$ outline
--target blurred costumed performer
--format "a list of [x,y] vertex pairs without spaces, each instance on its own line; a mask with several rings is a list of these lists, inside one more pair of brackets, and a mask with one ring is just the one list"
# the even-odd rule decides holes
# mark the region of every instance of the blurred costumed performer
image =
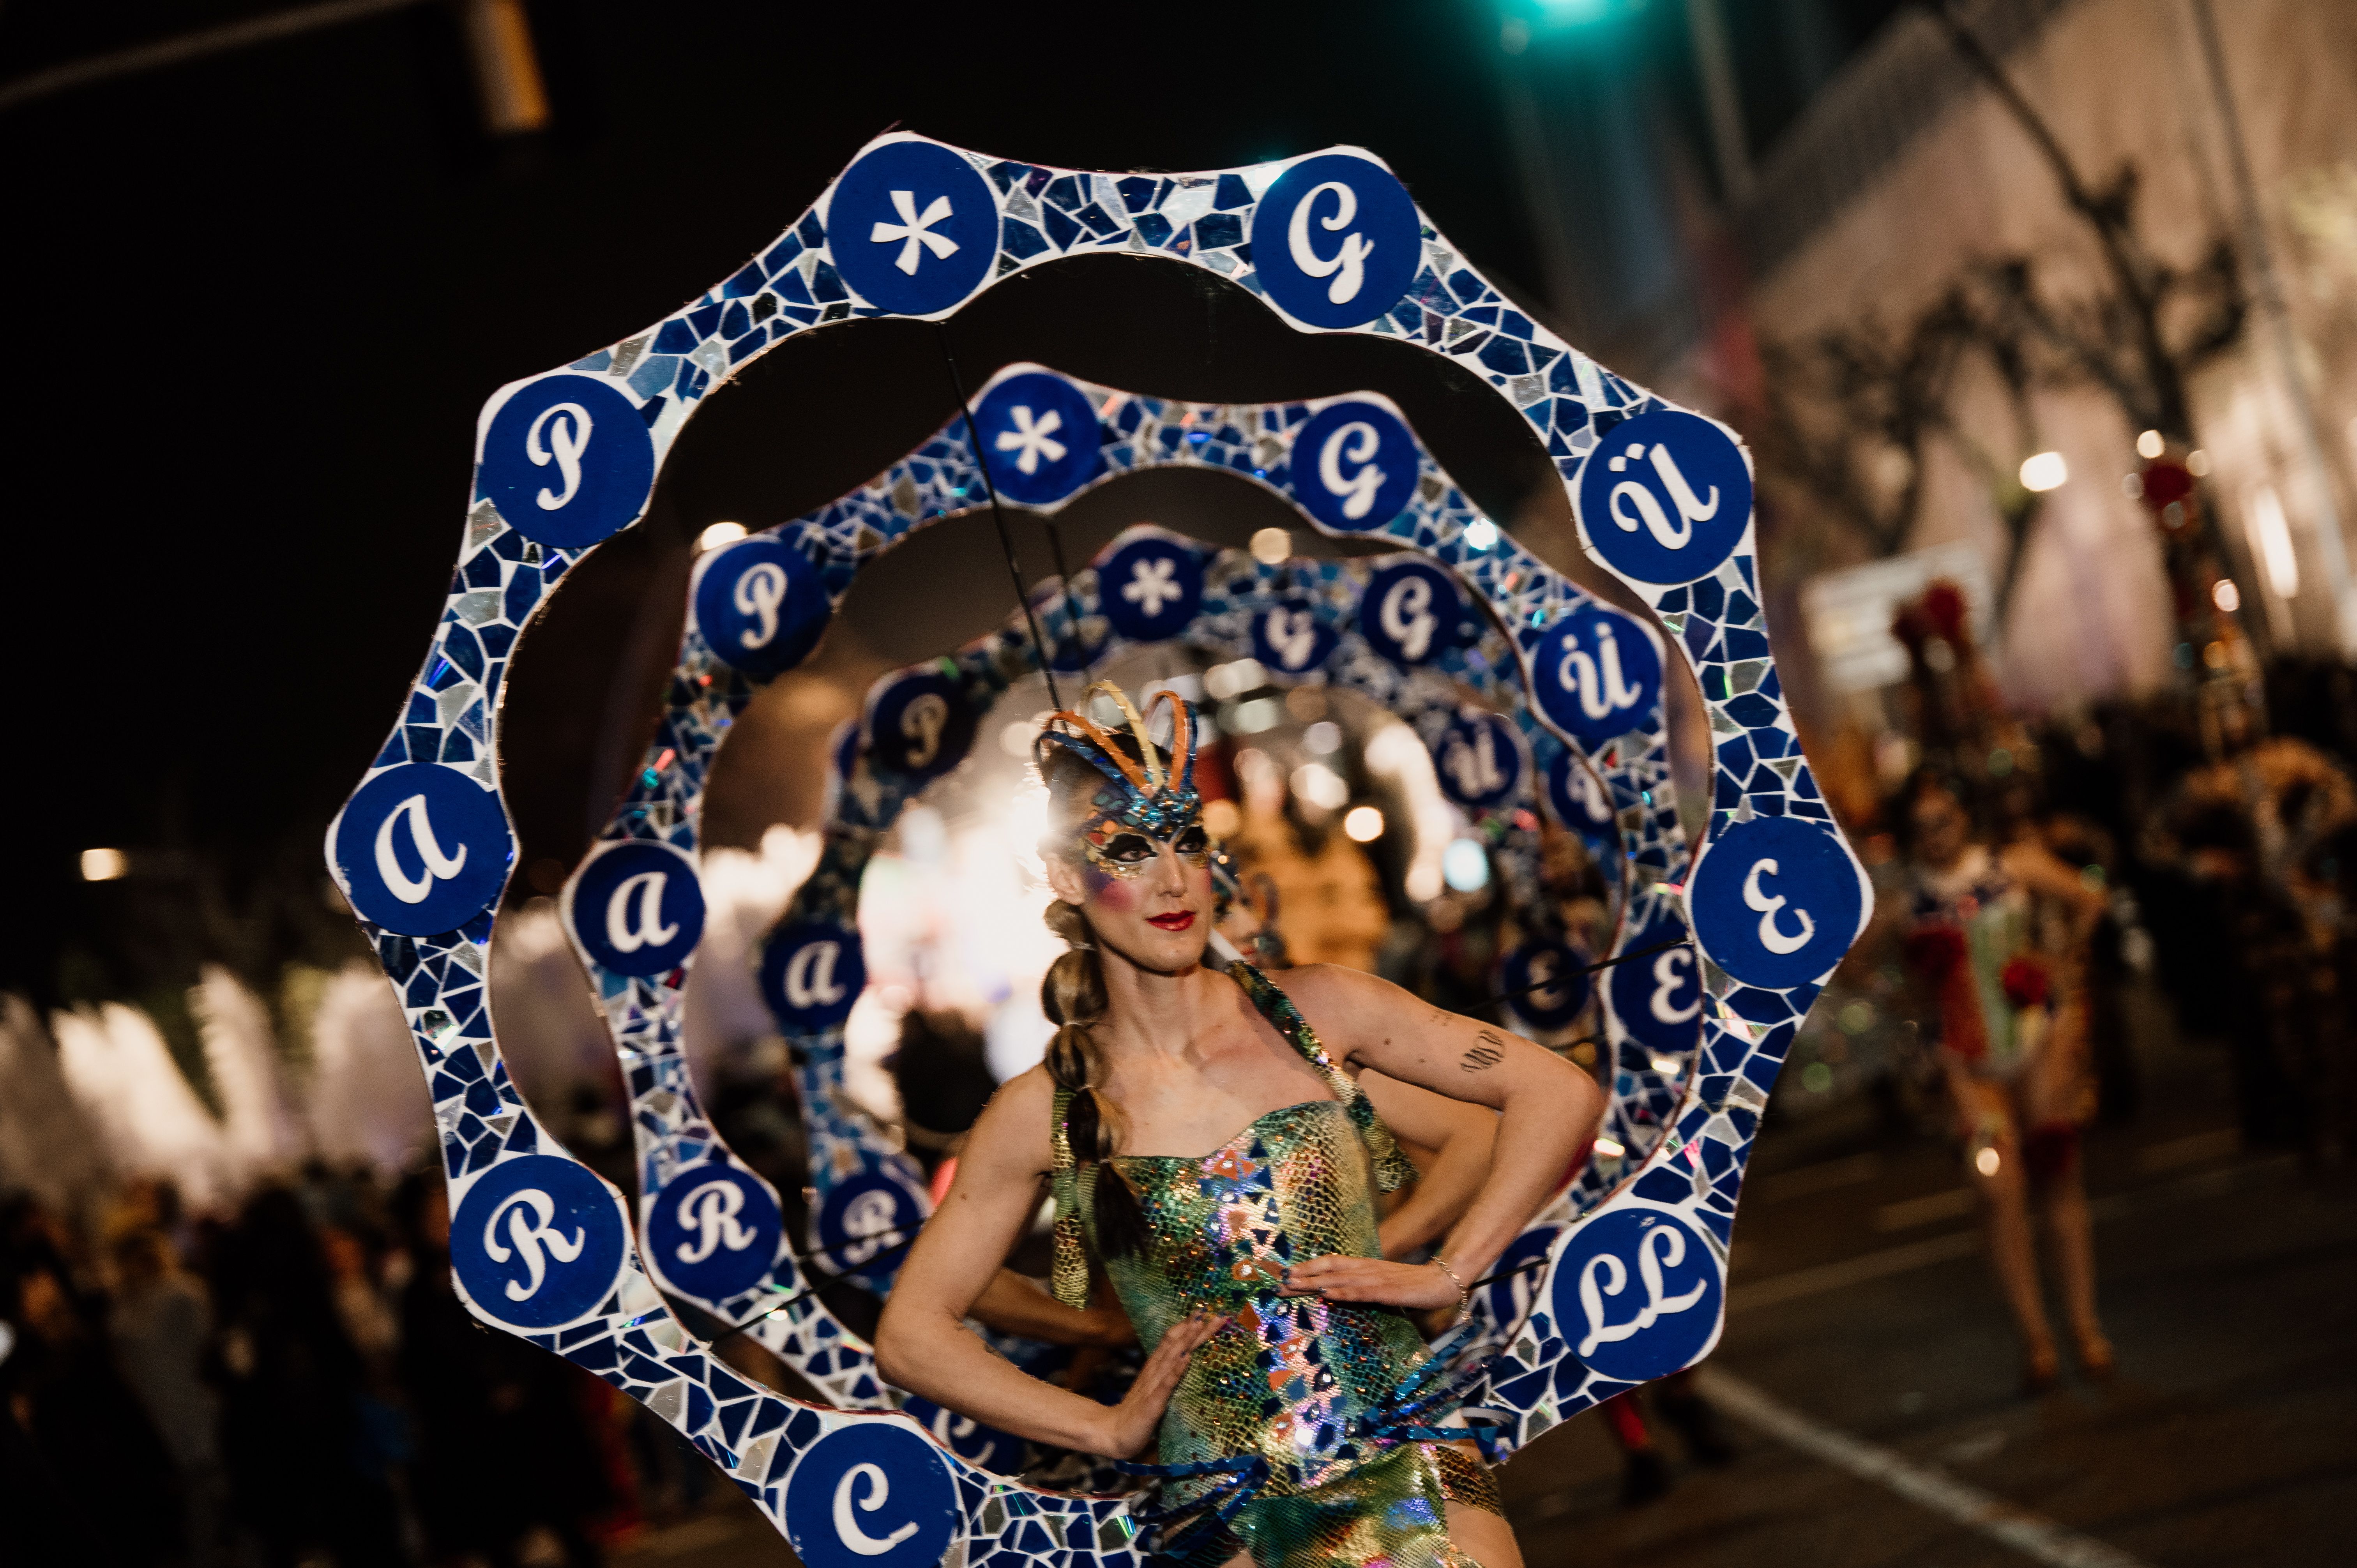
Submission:
[[[1053,714],[1034,747],[1057,824],[1045,848],[1052,928],[1073,945],[1044,982],[1046,1011],[1060,1026],[1043,1064],[1002,1089],[974,1130],[944,1206],[912,1250],[888,1305],[877,1348],[887,1377],[950,1408],[1033,1440],[1125,1459],[1157,1446],[1158,1507],[1149,1518],[1164,1551],[1190,1566],[1250,1558],[1267,1568],[1388,1563],[1520,1568],[1491,1475],[1451,1416],[1469,1391],[1443,1344],[1430,1357],[1409,1313],[1457,1307],[1548,1193],[1601,1110],[1594,1083],[1536,1045],[1438,1010],[1362,972],[1315,965],[1288,972],[1292,998],[1241,961],[1223,973],[1204,962],[1215,910],[1209,841],[1193,786],[1192,715],[1175,698],[1167,754],[1125,695],[1100,683],[1130,721],[1117,736],[1074,712]],[[1150,1355],[1125,1399],[1110,1407],[1041,1383],[991,1354],[960,1324],[977,1289],[1021,1234],[1045,1184],[1055,1197],[1055,1293],[1077,1305],[1101,1269]],[[1413,1176],[1391,1130],[1452,1157],[1455,1101],[1501,1112],[1488,1176],[1431,1263],[1411,1265],[1379,1256],[1375,1196]]]
[[1928,768],[1912,778],[1900,800],[1900,824],[1909,851],[1897,917],[1904,921],[1907,963],[1936,1033],[1939,1062],[1967,1149],[1968,1177],[1978,1187],[1992,1263],[2024,1343],[2024,1386],[2034,1392],[2053,1385],[2060,1366],[2042,1299],[2027,1204],[2033,1188],[2043,1200],[2070,1326],[2083,1369],[2097,1379],[2110,1374],[2114,1354],[2097,1316],[2089,1218],[2079,1164],[2080,1128],[2093,1112],[2083,973],[2088,933],[2106,901],[2041,844],[2028,837],[1996,850],[1976,838],[1959,787]]

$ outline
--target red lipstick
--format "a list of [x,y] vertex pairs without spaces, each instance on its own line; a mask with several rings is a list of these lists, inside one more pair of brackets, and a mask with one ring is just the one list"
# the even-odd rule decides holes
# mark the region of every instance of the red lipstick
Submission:
[[1189,929],[1197,918],[1192,911],[1181,910],[1147,918],[1149,923],[1163,930],[1175,933]]

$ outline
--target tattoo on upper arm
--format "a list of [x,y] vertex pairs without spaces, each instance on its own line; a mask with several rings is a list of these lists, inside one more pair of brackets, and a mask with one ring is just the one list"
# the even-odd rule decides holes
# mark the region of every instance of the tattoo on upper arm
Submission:
[[1492,1067],[1504,1058],[1503,1041],[1493,1033],[1483,1029],[1476,1037],[1480,1043],[1467,1050],[1460,1058],[1460,1064],[1464,1071],[1477,1072]]

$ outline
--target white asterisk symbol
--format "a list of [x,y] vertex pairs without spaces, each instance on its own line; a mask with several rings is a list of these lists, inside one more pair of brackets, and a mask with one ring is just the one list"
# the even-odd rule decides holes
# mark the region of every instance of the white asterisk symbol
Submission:
[[1183,591],[1173,580],[1176,562],[1168,557],[1139,559],[1133,563],[1131,581],[1121,589],[1124,598],[1139,606],[1148,618],[1159,617],[1166,600],[1174,602],[1183,597]]
[[1035,474],[1043,459],[1052,463],[1067,456],[1066,445],[1050,437],[1063,426],[1060,411],[1050,410],[1035,423],[1034,412],[1027,405],[1017,405],[1010,412],[1017,429],[998,434],[995,448],[1001,452],[1017,452],[1017,467],[1024,475]]
[[903,221],[898,225],[879,220],[873,225],[870,237],[872,242],[886,243],[897,240],[905,242],[894,264],[904,274],[913,275],[920,266],[920,247],[930,250],[937,259],[945,259],[960,249],[956,242],[930,230],[951,215],[952,209],[948,196],[938,197],[919,214],[911,190],[891,190],[892,204]]

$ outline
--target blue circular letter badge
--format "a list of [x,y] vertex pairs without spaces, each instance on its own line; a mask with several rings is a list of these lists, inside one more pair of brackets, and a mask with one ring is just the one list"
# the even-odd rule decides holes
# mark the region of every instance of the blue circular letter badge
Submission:
[[1405,669],[1423,665],[1469,640],[1465,604],[1450,573],[1428,562],[1415,561],[1389,565],[1372,575],[1361,598],[1359,629],[1373,650]]
[[1027,506],[1044,506],[1064,499],[1094,476],[1100,465],[1099,427],[1094,407],[1077,386],[1059,375],[1033,371],[1004,379],[986,390],[974,406],[974,422],[992,481],[1001,498]]
[[868,751],[877,770],[907,779],[928,779],[950,771],[963,760],[972,743],[977,722],[961,683],[928,667],[890,681],[874,698],[868,729]]
[[1204,591],[1203,567],[1198,553],[1174,541],[1150,536],[1125,543],[1114,553],[1098,571],[1098,592],[1102,612],[1117,635],[1133,641],[1146,642],[1170,639],[1184,630],[1200,611]]
[[464,774],[435,763],[397,765],[365,783],[347,804],[333,832],[334,862],[348,896],[361,917],[388,930],[409,936],[430,936],[457,929],[486,908],[504,883],[513,847],[497,796]]
[[562,912],[576,941],[594,961],[615,973],[644,977],[663,974],[678,967],[694,951],[705,920],[705,906],[694,862],[683,852],[667,844],[648,841],[627,841],[598,845],[565,889]]
[[1293,598],[1251,612],[1250,631],[1254,657],[1276,678],[1298,677],[1318,670],[1333,651],[1340,636],[1320,618],[1308,599]]
[[661,1189],[649,1208],[646,1227],[648,1259],[662,1280],[680,1293],[705,1302],[723,1302],[760,1282],[776,1260],[783,1223],[776,1200],[760,1180],[740,1167],[705,1161],[684,1166]]
[[529,539],[559,549],[576,549],[597,542],[638,519],[648,501],[656,466],[652,437],[638,408],[613,384],[599,377],[559,372],[521,387],[497,410],[485,435],[478,478],[479,493],[494,503],[504,521]]
[[716,659],[752,678],[763,681],[798,665],[820,638],[833,610],[818,567],[801,551],[773,536],[762,534],[707,553],[697,563],[691,595],[696,626]]
[[823,1266],[834,1273],[851,1273],[879,1260],[885,1272],[896,1270],[905,1248],[926,1220],[925,1197],[888,1168],[871,1166],[824,1190],[814,1217],[814,1230],[823,1258]]
[[593,1174],[567,1158],[532,1154],[495,1164],[468,1188],[450,1223],[449,1250],[453,1269],[473,1305],[501,1323],[533,1331],[562,1326],[593,1313],[615,1290],[625,1258],[625,1229],[613,1197]]
[[783,1514],[793,1552],[808,1568],[933,1568],[948,1552],[962,1522],[956,1489],[949,1464],[932,1445],[898,1419],[881,1415],[854,1422],[823,1435],[798,1457],[786,1483]]
[[1601,1377],[1627,1382],[1647,1381],[1691,1365],[1715,1340],[1724,1297],[1719,1264],[1704,1237],[1672,1209],[1623,1197],[1575,1230],[1555,1264],[1550,1304],[1557,1328],[1577,1359]]
[[1689,883],[1688,900],[1695,931],[1706,951],[1727,974],[1749,986],[1779,991],[1817,980],[1837,962],[1859,931],[1865,908],[1857,868],[1828,827],[1798,818],[1764,816],[1722,826],[1709,838]]
[[937,144],[906,139],[877,147],[856,161],[834,186],[825,220],[829,250],[842,279],[870,304],[893,314],[921,317],[942,313],[965,301],[986,279],[998,252],[999,215],[991,184],[963,156]]
[[1592,991],[1592,980],[1586,971],[1589,960],[1577,950],[1560,942],[1543,940],[1523,943],[1510,954],[1503,967],[1502,986],[1510,1007],[1523,1019],[1540,1029],[1552,1031],[1569,1027],[1586,1006]]
[[1665,585],[1688,583],[1712,574],[1737,548],[1749,523],[1752,501],[1751,474],[1741,449],[1723,429],[1705,418],[1672,409],[1657,409],[1616,425],[1599,437],[1574,489],[1578,521],[1588,546],[1614,569],[1639,583]]
[[1414,496],[1419,471],[1419,450],[1406,427],[1388,411],[1370,402],[1355,401],[1329,404],[1298,427],[1292,449],[1290,473],[1294,499],[1320,523],[1339,532],[1365,532],[1380,529],[1398,516]]
[[1529,649],[1530,687],[1546,718],[1592,752],[1644,725],[1659,709],[1662,699],[1662,664],[1651,640],[1636,622],[1616,610],[1598,605],[1574,611],[1547,628]]
[[[1609,1006],[1632,1039],[1649,1054],[1683,1058],[1696,1047],[1700,1036],[1702,993],[1699,956],[1691,940],[1615,966],[1606,989]],[[1672,908],[1663,912],[1626,942],[1624,951],[1640,952],[1688,936],[1683,921]]]
[[1578,834],[1598,854],[1617,857],[1620,853],[1615,812],[1609,797],[1609,787],[1568,747],[1557,741],[1545,772],[1544,802],[1560,825]]
[[1361,326],[1392,309],[1414,280],[1421,257],[1421,225],[1413,201],[1394,176],[1368,158],[1340,153],[1308,157],[1286,170],[1262,197],[1254,214],[1251,241],[1254,263],[1267,296],[1287,315],[1309,326],[1335,329]]
[[865,986],[864,948],[857,931],[831,924],[810,923],[788,927],[772,934],[764,951],[760,972],[761,993],[787,1035],[811,1035],[833,1028],[845,1019]]
[[1500,714],[1465,712],[1451,721],[1434,748],[1434,761],[1443,791],[1462,806],[1478,809],[1501,805],[1512,797],[1523,779],[1525,765],[1522,738],[1513,723]]

